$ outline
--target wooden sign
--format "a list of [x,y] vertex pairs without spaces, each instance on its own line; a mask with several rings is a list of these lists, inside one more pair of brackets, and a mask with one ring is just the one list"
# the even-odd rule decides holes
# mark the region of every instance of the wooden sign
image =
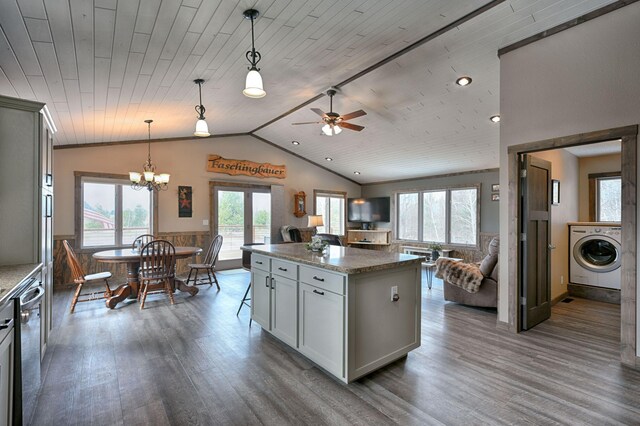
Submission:
[[207,162],[207,171],[210,172],[222,173],[234,176],[237,175],[243,175],[261,178],[275,178],[282,179],[286,178],[286,165],[273,165],[269,163],[258,163],[246,160],[226,159],[217,155],[209,155]]

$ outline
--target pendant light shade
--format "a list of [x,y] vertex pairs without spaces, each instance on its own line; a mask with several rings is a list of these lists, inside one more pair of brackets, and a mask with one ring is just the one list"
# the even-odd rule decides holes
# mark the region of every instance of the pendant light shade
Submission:
[[198,85],[199,89],[199,96],[200,104],[194,107],[198,115],[198,122],[197,120],[194,136],[202,137],[206,137],[210,136],[207,123],[206,123],[204,114],[206,110],[202,103],[201,86],[204,81],[203,79],[197,79],[193,81]]
[[195,136],[201,137],[205,137],[210,136],[207,123],[204,119],[199,119],[196,124],[194,135]]
[[261,59],[260,53],[255,50],[254,25],[254,20],[260,13],[254,9],[250,9],[243,12],[244,17],[251,20],[252,49],[245,54],[250,63],[249,71],[246,78],[245,88],[242,93],[249,98],[260,98],[265,97],[266,93],[263,87],[263,81],[259,72],[261,68],[257,68],[257,64]]
[[263,88],[263,83],[262,78],[258,70],[252,67],[248,73],[246,79],[245,89],[243,90],[243,94],[248,97],[253,98],[260,98],[265,97],[266,93]]

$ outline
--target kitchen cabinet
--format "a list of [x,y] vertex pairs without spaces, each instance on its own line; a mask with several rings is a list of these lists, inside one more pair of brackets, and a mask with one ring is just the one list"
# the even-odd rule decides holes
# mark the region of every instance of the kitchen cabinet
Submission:
[[345,322],[344,315],[344,296],[338,295],[325,289],[301,283],[300,288],[300,314],[299,351],[331,373],[339,377],[344,377],[344,326]]
[[0,312],[0,425],[7,425],[12,424],[13,394],[15,367],[15,349],[13,301],[9,301]]
[[268,331],[271,330],[271,317],[270,313],[271,295],[271,287],[270,272],[259,269],[252,268],[251,273],[251,307],[252,319],[260,325],[264,329]]
[[330,246],[324,256],[305,249],[303,244],[280,244],[245,247],[252,253],[252,317],[263,329],[308,358],[329,373],[344,382],[349,383],[403,356],[420,345],[421,297],[421,257],[394,253],[380,252],[347,247]]
[[272,274],[271,283],[271,332],[282,341],[293,347],[297,347],[297,310],[298,284],[296,280]]

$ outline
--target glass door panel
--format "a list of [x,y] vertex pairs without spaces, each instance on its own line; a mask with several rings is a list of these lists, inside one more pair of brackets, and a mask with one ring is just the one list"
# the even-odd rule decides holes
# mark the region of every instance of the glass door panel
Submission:
[[252,192],[252,228],[251,237],[248,242],[253,243],[261,243],[270,244],[271,209],[271,193]]
[[217,220],[217,233],[223,236],[223,244],[219,256],[219,260],[224,261],[224,260],[241,259],[242,255],[240,248],[245,242],[244,232],[245,218],[245,208],[244,191],[221,190],[217,190],[217,210],[216,214]]

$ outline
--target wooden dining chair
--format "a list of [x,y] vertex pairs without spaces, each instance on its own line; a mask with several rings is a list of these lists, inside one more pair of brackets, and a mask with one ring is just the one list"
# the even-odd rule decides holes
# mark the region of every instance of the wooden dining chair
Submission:
[[147,244],[157,238],[154,235],[150,234],[142,234],[135,239],[132,244],[132,249],[134,249],[138,248],[138,243],[140,248],[144,247]]
[[[63,243],[67,256],[67,262],[72,275],[72,279],[76,285],[76,289],[71,304],[70,313],[74,313],[75,307],[78,302],[87,302],[111,297],[112,293],[107,280],[113,276],[109,271],[86,275],[83,270],[72,247],[70,245],[66,239]],[[87,282],[103,280],[107,291],[101,292],[81,293],[83,287]]]
[[171,286],[171,282],[175,276],[176,255],[174,246],[169,241],[163,240],[154,240],[145,245],[140,252],[140,260],[138,301],[140,301],[140,309],[144,309],[144,305],[148,294],[159,293],[165,293],[169,296],[170,302],[173,306],[174,302],[173,291]]
[[[219,253],[223,243],[223,235],[217,235],[212,241],[202,263],[192,264],[188,264],[190,271],[186,282],[187,286],[192,279],[192,274],[195,270],[195,274],[193,278],[194,285],[201,285],[208,284],[212,286],[214,281],[219,291],[220,287],[215,272],[215,267]],[[198,272],[204,269],[207,273],[208,281],[198,281]]]

